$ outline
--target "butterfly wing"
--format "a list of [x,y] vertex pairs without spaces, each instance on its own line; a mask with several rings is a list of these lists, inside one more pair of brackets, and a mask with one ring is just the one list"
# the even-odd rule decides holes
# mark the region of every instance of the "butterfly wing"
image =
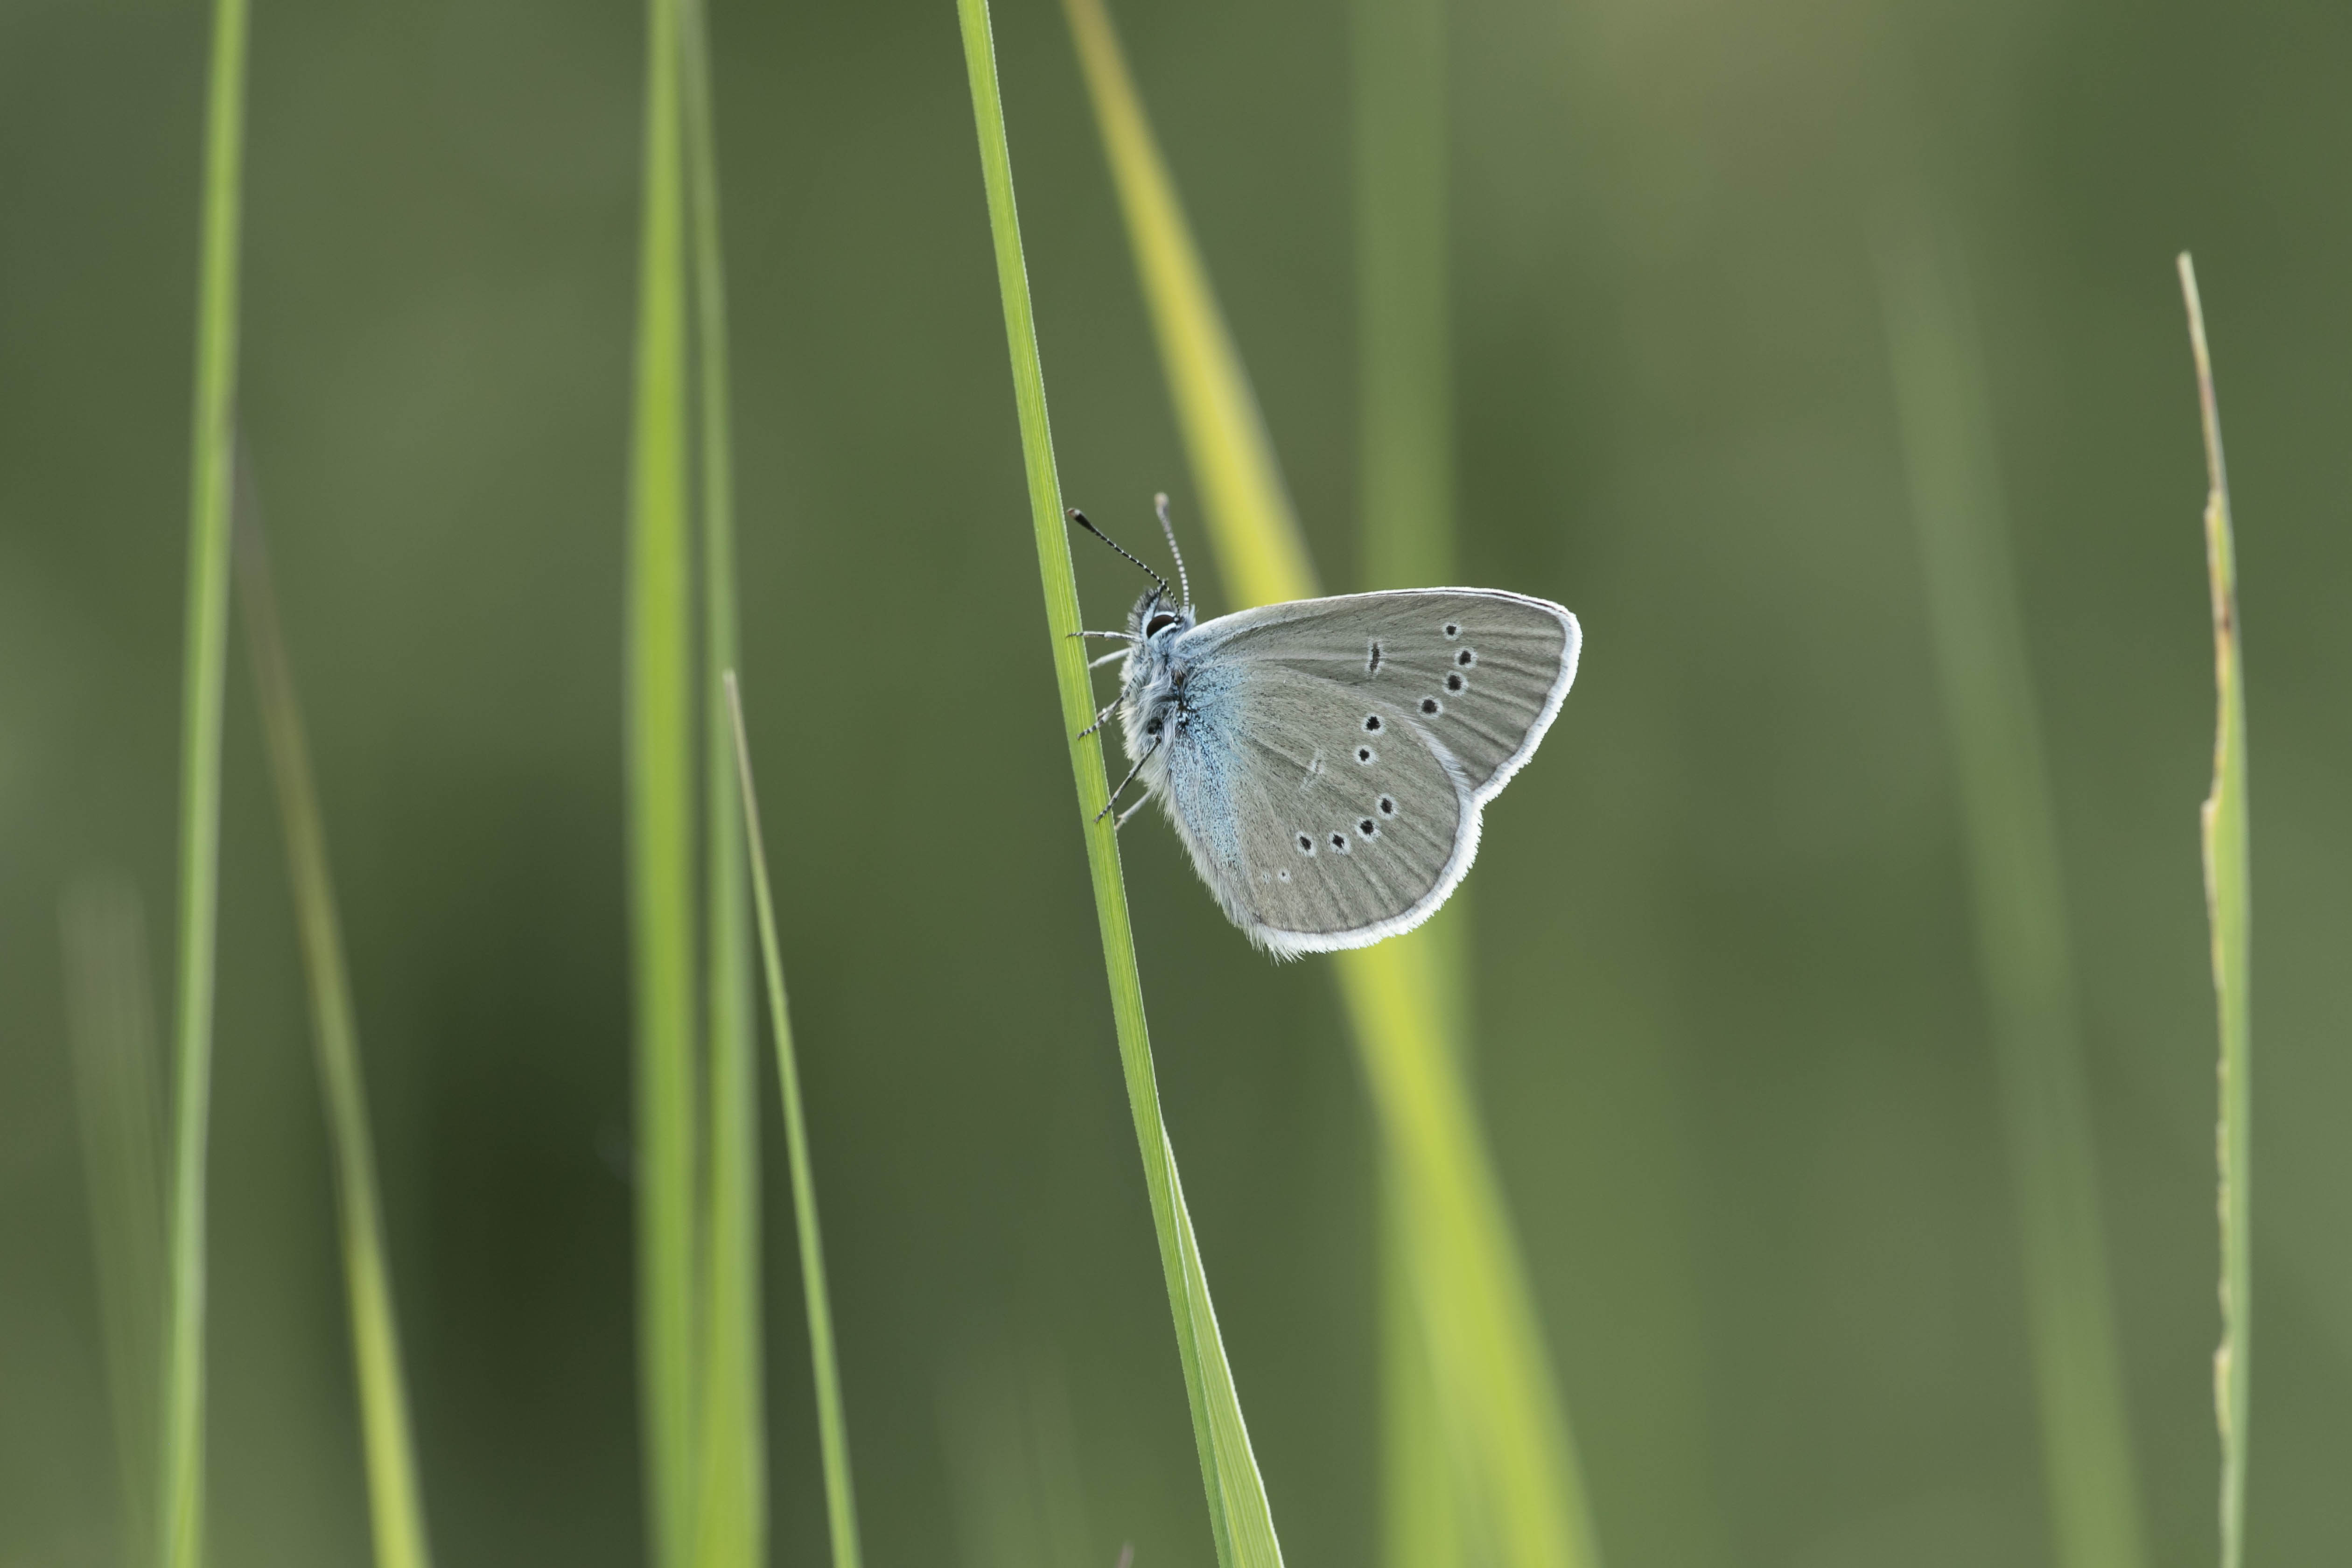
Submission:
[[1267,606],[1202,625],[1182,645],[1194,721],[1174,737],[1160,792],[1202,877],[1254,942],[1286,955],[1366,945],[1417,926],[1443,903],[1467,871],[1478,842],[1481,807],[1531,755],[1572,682],[1581,639],[1574,616],[1549,602],[1489,590],[1438,589],[1352,595]]

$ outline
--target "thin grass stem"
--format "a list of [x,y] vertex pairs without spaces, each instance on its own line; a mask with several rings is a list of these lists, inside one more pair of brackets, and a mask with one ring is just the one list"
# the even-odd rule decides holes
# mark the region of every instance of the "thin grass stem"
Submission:
[[1093,714],[1075,580],[1055,459],[1014,193],[988,8],[985,0],[959,0],[959,11],[997,266],[1052,652],[1076,788],[1119,1050],[1174,1323],[1218,1559],[1223,1568],[1270,1568],[1280,1562],[1279,1547],[1215,1319],[1160,1110],[1114,826],[1104,814],[1108,784],[1099,744],[1083,734]]
[[[1534,1303],[1459,1056],[1448,1044],[1454,999],[1428,944],[1406,939],[1334,955],[1396,1192],[1410,1194],[1400,1221],[1412,1234],[1405,1247],[1433,1361],[1440,1428],[1455,1448],[1458,1473],[1475,1479],[1480,1528],[1508,1568],[1586,1568],[1599,1560],[1579,1466]],[[1100,0],[1065,0],[1146,296],[1162,346],[1164,369],[1199,484],[1212,509],[1212,538],[1230,594],[1241,606],[1308,597],[1318,592],[1311,563],[1264,434],[1264,424]]]
[[221,759],[230,547],[232,447],[236,422],[243,135],[248,25],[246,0],[215,0],[208,80],[191,478],[190,536],[184,681],[170,1231],[158,1479],[158,1562],[167,1568],[199,1568],[204,1548],[204,1478],[206,1175],[216,951]]
[[1924,213],[1890,228],[1881,247],[1880,274],[1896,405],[1920,549],[1930,631],[1967,839],[1977,951],[1994,1047],[2019,1228],[2054,1560],[2063,1568],[2138,1568],[2146,1557],[2083,1063],[2056,830],[2023,623],[2013,587],[1988,393],[1957,259]]
[[737,679],[731,669],[722,675],[747,842],[747,850],[782,1099],[815,1393],[834,1568],[858,1568],[861,1557],[849,1451],[811,1161],[762,833]]
[[626,774],[635,1004],[640,1380],[649,1532],[656,1568],[686,1568],[693,1549],[698,1272],[695,919],[695,705],[688,431],[686,222],[679,108],[679,26],[675,0],[648,0],[643,202],[628,552]]
[[2217,714],[2214,780],[2200,817],[2220,1031],[2220,1207],[2223,1263],[2221,1274],[2222,1339],[2215,1358],[2215,1395],[2221,1451],[2220,1513],[2222,1568],[2240,1568],[2243,1556],[2252,1323],[2251,1189],[2250,836],[2245,700],[2231,510],[2210,350],[2193,262],[2186,252],[2177,258],[2196,370],[2209,482],[2204,517],[2215,646]]
[[133,1563],[153,1561],[158,1387],[165,1193],[159,1160],[163,1145],[159,1066],[142,906],[134,886],[120,877],[89,875],[69,885],[61,908],[69,1035],[120,1489],[120,1562]]
[[699,1140],[706,1162],[697,1543],[699,1568],[752,1568],[765,1560],[765,1450],[759,1249],[758,1079],[753,1035],[751,918],[742,831],[720,676],[738,663],[739,631],[725,269],[707,19],[702,0],[677,0],[698,386],[704,658],[701,683],[709,699],[704,723],[705,1124]]
[[375,1562],[379,1568],[429,1568],[430,1554],[408,1409],[350,983],[334,897],[321,814],[289,659],[285,648],[262,526],[252,500],[248,476],[235,542],[236,586],[286,845],[289,880],[312,1006],[314,1044],[332,1157]]

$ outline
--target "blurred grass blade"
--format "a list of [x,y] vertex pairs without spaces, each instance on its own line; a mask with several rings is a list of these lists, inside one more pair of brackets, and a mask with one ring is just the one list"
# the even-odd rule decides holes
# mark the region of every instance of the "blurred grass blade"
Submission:
[[[1359,378],[1358,493],[1361,517],[1362,586],[1377,589],[1454,583],[1453,409],[1447,289],[1446,0],[1355,0],[1351,39]],[[1402,1206],[1404,1197],[1391,1163],[1381,1184],[1380,1368],[1382,1549],[1390,1568],[1450,1568],[1473,1561],[1476,1511],[1459,1495],[1455,1446],[1446,1443],[1413,1279],[1412,1233]],[[1461,889],[1433,920],[1403,940],[1430,948],[1426,967],[1443,987],[1445,1047],[1460,1058],[1468,1048],[1465,967],[1468,896]]]
[[765,1561],[765,1451],[759,1250],[758,1080],[751,1012],[751,914],[745,884],[746,860],[721,675],[738,663],[738,621],[725,274],[707,23],[702,0],[677,0],[699,403],[702,575],[705,805],[705,987],[704,1266],[696,1556],[699,1568],[752,1568]]
[[158,1360],[162,1318],[163,1238],[165,1194],[159,1162],[163,1133],[154,1024],[143,915],[136,888],[120,877],[85,877],[68,887],[61,910],[70,1043],[121,1492],[121,1562],[133,1563],[152,1560]]
[[1075,580],[1052,446],[986,0],[958,0],[994,247],[1055,674],[1077,789],[1119,1049],[1170,1300],[1221,1568],[1269,1568],[1282,1559],[1221,1341],[1160,1107],[1129,916],[1100,746],[1092,737],[1079,738],[1094,714]]
[[244,514],[236,529],[236,592],[256,685],[258,712],[278,802],[296,915],[312,1006],[315,1048],[331,1144],[376,1568],[429,1568],[430,1558],[404,1385],[351,991],[330,870],[322,820],[289,660],[284,647],[265,542],[248,478],[241,487]]
[[1881,283],[1896,403],[1925,579],[1928,617],[1969,852],[1977,950],[2000,1081],[2012,1187],[2021,1236],[2046,1490],[2059,1568],[2137,1568],[2147,1560],[2114,1317],[2053,808],[2000,497],[1990,405],[1958,263],[1925,215],[1889,230],[1881,247]]
[[1064,1381],[1055,1360],[1040,1352],[1019,1362],[1005,1356],[966,1368],[940,1393],[940,1426],[964,1568],[1106,1568],[1088,1525],[1084,1480]]
[[686,1568],[694,1539],[698,1193],[695,924],[694,662],[691,618],[684,190],[679,114],[679,28],[675,0],[648,0],[644,173],[628,556],[626,763],[635,1049],[639,1355],[648,1527],[656,1568]]
[[2194,357],[2209,478],[2205,522],[2215,642],[2217,719],[2214,781],[2200,818],[2221,1040],[2220,1154],[2223,1335],[2215,1361],[2215,1394],[2222,1455],[2221,1516],[2223,1568],[2240,1568],[2242,1559],[2250,1387],[2251,1214],[2250,845],[2245,700],[2237,604],[2233,527],[2210,352],[2192,261],[2185,252],[2178,259]]
[[1065,0],[1107,151],[1118,173],[1117,188],[1139,267],[1145,272],[1145,297],[1173,395],[1175,412],[1231,594],[1236,578],[1312,583],[1314,570],[1294,523],[1275,455],[1234,343],[1214,302],[1201,258],[1101,0]]
[[1445,1051],[1434,999],[1441,989],[1427,945],[1394,942],[1334,955],[1378,1120],[1395,1175],[1419,1306],[1426,1327],[1442,1428],[1457,1448],[1456,1468],[1478,1486],[1476,1529],[1510,1568],[1554,1568],[1599,1563],[1582,1483],[1542,1334],[1495,1174],[1458,1062]]
[[817,1405],[834,1568],[858,1568],[861,1558],[849,1454],[814,1183],[761,829],[737,683],[731,669],[721,677],[740,797],[781,1090]]
[[[1448,1045],[1454,1000],[1433,944],[1408,938],[1333,955],[1397,1190],[1412,1195],[1401,1218],[1412,1234],[1406,1248],[1433,1358],[1441,1428],[1456,1448],[1456,1470],[1479,1485],[1480,1525],[1508,1568],[1564,1568],[1599,1562],[1581,1480],[1538,1318],[1457,1055]],[[1304,544],[1276,474],[1255,400],[1201,267],[1100,0],[1066,0],[1148,300],[1160,331],[1168,378],[1203,494],[1228,515],[1210,534],[1237,606],[1312,596],[1318,590]],[[1204,375],[1185,356],[1211,362],[1216,374]]]
[[209,68],[202,213],[184,685],[170,1232],[159,1455],[158,1562],[167,1568],[197,1568],[203,1555],[206,1173],[216,940],[221,755],[230,546],[232,447],[236,417],[243,132],[247,29],[247,0],[215,0]]

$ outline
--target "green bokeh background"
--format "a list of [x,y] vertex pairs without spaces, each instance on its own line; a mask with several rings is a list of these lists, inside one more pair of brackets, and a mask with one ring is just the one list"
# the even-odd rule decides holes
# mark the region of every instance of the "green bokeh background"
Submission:
[[[2302,1],[1458,0],[1452,9],[1454,300],[1466,580],[1561,599],[1581,614],[1588,652],[1577,689],[1538,760],[1495,806],[1470,884],[1479,1083],[1612,1561],[1617,1565],[2033,1564],[2047,1560],[2015,1234],[1873,260],[1880,215],[1930,205],[1959,242],[1984,333],[2000,460],[2047,733],[2144,1498],[2162,1568],[2210,1561],[2215,1530],[2213,1052],[2195,821],[2211,757],[2201,457],[2171,256],[2195,251],[2207,294],[2241,529],[2255,837],[2257,1345],[2250,1536],[2252,1561],[2342,1561],[2352,1551],[2352,12]],[[640,1561],[621,814],[621,566],[642,16],[625,3],[257,9],[248,159],[243,411],[312,731],[360,1008],[422,1456],[444,1565]],[[1199,1479],[1113,1045],[1038,599],[1001,324],[952,7],[936,3],[749,5],[712,13],[734,321],[746,680],[767,796],[868,1547],[885,1563],[1206,1563]],[[65,1036],[57,901],[78,874],[130,874],[147,895],[152,947],[168,952],[205,11],[183,1],[0,2],[0,1564],[110,1562],[114,1476]],[[1291,1562],[1362,1563],[1374,1553],[1372,1148],[1325,965],[1273,966],[1219,917],[1160,823],[1139,818],[1125,847],[1171,1127],[1258,1454]],[[332,1217],[293,929],[241,651],[231,667],[215,1128],[212,1497],[225,1564],[364,1560],[363,1507]],[[1130,50],[1319,559],[1337,586],[1356,558],[1348,10],[1340,0],[1120,9]],[[1132,537],[1158,487],[1198,518],[1059,8],[1004,0],[996,17],[1056,437],[1069,499]],[[779,1562],[824,1551],[816,1454],[781,1160],[768,1184],[774,1507]],[[1097,625],[1130,596],[1129,569],[1095,551],[1077,560]]]

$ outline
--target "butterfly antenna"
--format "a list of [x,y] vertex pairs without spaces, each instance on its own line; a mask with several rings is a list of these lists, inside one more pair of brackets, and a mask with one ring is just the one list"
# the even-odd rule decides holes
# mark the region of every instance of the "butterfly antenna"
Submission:
[[1164,492],[1159,492],[1154,497],[1155,511],[1178,569],[1185,612],[1190,613],[1192,606],[1189,587],[1189,579],[1170,518],[1170,497]]
[[1169,593],[1169,586],[1158,572],[1105,534],[1078,509],[1071,508],[1066,513],[1068,520],[1088,531],[1150,576],[1159,586],[1163,595]]

